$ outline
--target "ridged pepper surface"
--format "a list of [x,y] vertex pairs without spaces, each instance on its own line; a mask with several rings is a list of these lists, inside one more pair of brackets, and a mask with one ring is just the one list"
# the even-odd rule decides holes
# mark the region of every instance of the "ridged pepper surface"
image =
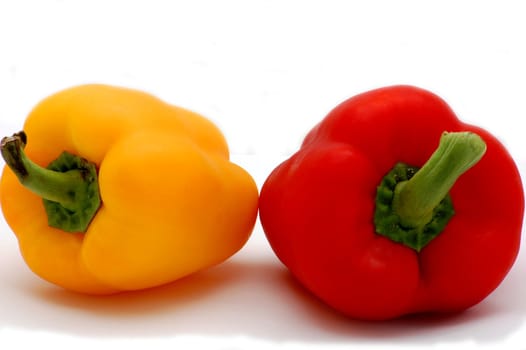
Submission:
[[24,259],[34,272],[46,280],[71,290],[92,294],[103,294],[147,288],[164,284],[223,261],[238,251],[250,237],[257,215],[258,192],[255,182],[245,170],[229,161],[229,152],[225,138],[212,122],[193,112],[166,103],[144,92],[112,86],[94,84],[78,86],[61,91],[45,99],[31,111],[21,132],[2,140],[2,154],[7,162],[0,185],[0,200],[6,220],[16,235]]
[[425,90],[410,86],[391,86],[370,91],[348,99],[334,109],[308,133],[300,149],[272,171],[262,187],[260,197],[260,217],[263,228],[275,253],[302,285],[330,306],[353,318],[376,320],[390,319],[407,314],[426,312],[453,312],[466,309],[480,302],[500,284],[514,263],[519,250],[524,208],[523,186],[516,165],[504,146],[493,136],[481,128],[461,122],[441,98]]

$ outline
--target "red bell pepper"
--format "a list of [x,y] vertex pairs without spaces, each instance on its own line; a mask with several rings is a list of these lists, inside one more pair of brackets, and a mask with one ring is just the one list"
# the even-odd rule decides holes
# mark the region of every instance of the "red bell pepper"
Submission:
[[298,152],[274,169],[263,185],[260,196],[260,217],[263,228],[274,252],[300,283],[327,304],[354,319],[385,320],[408,314],[426,312],[458,312],[479,303],[501,283],[514,263],[518,254],[524,209],[524,193],[518,169],[504,146],[487,131],[460,121],[444,101],[430,92],[412,86],[393,86],[370,91],[351,98],[340,104],[309,132]]

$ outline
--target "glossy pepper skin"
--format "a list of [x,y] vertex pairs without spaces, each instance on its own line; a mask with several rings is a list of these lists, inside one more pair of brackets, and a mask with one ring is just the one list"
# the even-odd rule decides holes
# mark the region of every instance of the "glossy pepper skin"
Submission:
[[[501,283],[514,263],[519,249],[524,203],[523,189],[518,170],[510,155],[496,138],[481,128],[461,122],[445,102],[430,92],[411,86],[391,86],[363,93],[341,103],[308,133],[300,149],[271,172],[260,191],[260,220],[272,248],[281,261],[304,287],[333,308],[353,318],[371,320],[384,320],[420,312],[458,312],[479,303]],[[475,135],[486,144],[485,154],[456,180],[448,193],[454,212],[441,232],[427,243],[414,249],[376,232],[377,198],[382,181],[399,161],[416,167],[424,166],[434,152],[444,132]]]
[[28,158],[44,168],[65,151],[81,157],[96,165],[101,204],[84,233],[72,232],[49,226],[41,198],[20,184],[13,171],[5,166],[0,186],[0,200],[6,220],[16,235],[23,257],[31,269],[44,279],[70,290],[91,294],[103,294],[147,288],[164,284],[223,261],[238,251],[250,236],[257,214],[258,191],[252,177],[240,167],[230,162],[227,144],[219,129],[210,121],[195,113],[166,103],[146,93],[125,88],[94,84],[74,87],[57,93],[45,99],[32,110],[23,126],[27,141],[25,152]]

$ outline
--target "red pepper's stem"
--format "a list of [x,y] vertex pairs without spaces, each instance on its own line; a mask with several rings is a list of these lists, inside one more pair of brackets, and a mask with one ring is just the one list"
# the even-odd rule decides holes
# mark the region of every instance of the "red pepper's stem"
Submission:
[[97,171],[95,165],[81,158],[65,152],[46,168],[41,167],[27,157],[24,151],[27,138],[24,132],[20,132],[8,137],[4,137],[0,144],[0,151],[7,165],[14,173],[24,187],[43,198],[49,225],[70,232],[85,232],[90,222],[100,205],[100,197],[98,191]]
[[482,138],[472,132],[461,132],[449,133],[445,132],[440,139],[439,146],[422,168],[409,180],[400,183],[396,186],[392,205],[394,211],[400,218],[400,224],[404,227],[411,228],[423,226],[430,222],[433,216],[433,211],[448,193],[460,176],[479,161],[486,151],[486,146]]
[[471,132],[447,132],[442,135],[437,149],[421,169],[399,163],[385,176],[377,190],[374,220],[376,232],[413,249],[419,251],[441,232],[454,214],[453,204],[448,194],[459,177],[478,162],[486,151],[486,146],[482,138]]

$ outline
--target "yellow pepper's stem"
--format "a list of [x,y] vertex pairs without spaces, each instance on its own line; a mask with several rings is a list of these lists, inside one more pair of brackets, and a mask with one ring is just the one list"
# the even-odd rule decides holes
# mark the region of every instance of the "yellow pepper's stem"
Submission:
[[9,137],[5,137],[1,140],[0,147],[1,153],[7,165],[14,173],[24,187],[43,198],[49,225],[70,232],[85,232],[89,224],[100,205],[100,197],[98,192],[97,171],[95,165],[82,158],[78,157],[66,152],[62,154],[46,168],[39,166],[27,157],[24,150],[27,139],[25,132],[20,132]]
[[1,143],[1,147],[2,155],[7,164],[19,179],[20,183],[42,198],[61,203],[61,205],[68,209],[73,209],[75,201],[75,191],[72,189],[77,186],[76,182],[82,181],[81,170],[71,170],[65,173],[61,173],[44,168],[37,165],[28,158],[23,150],[25,143],[25,133],[17,133],[12,136],[4,138]]

